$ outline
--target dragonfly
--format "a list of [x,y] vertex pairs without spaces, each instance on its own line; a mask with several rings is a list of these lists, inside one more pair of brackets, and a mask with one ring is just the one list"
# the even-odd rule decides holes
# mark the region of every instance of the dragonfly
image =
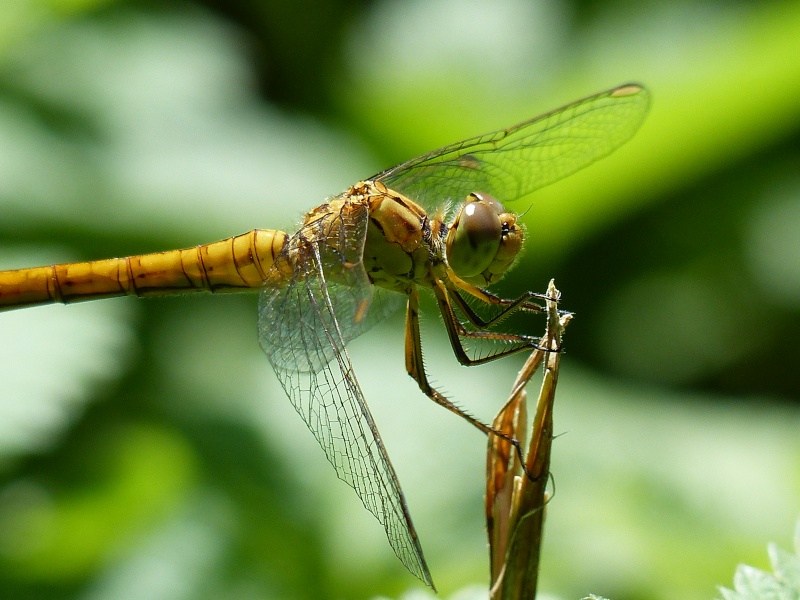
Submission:
[[[650,101],[647,90],[636,84],[627,84],[584,98],[509,128],[470,138],[419,156],[358,183],[308,212],[295,234],[261,228],[209,244],[179,250],[0,272],[0,310],[113,297],[258,290],[258,339],[290,401],[317,440],[339,478],[354,488],[362,503],[384,527],[392,549],[408,570],[431,588],[435,588],[399,482],[346,351],[346,344],[405,303],[405,368],[427,397],[463,417],[486,434],[499,433],[461,410],[430,384],[424,366],[419,324],[419,289],[432,290],[457,360],[468,367],[539,346],[536,337],[505,332],[497,327],[514,311],[542,311],[532,291],[508,300],[488,290],[515,264],[523,245],[524,229],[512,207],[527,207],[530,194],[610,154],[632,137],[644,119]],[[498,345],[494,351],[476,356],[468,350],[471,342]],[[492,312],[488,318],[476,306]]]

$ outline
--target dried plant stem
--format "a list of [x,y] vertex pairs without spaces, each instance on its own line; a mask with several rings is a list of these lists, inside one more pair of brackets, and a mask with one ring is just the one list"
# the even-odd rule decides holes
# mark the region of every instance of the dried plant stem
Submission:
[[551,280],[548,290],[547,312],[548,316],[547,330],[541,342],[542,348],[533,351],[515,380],[510,397],[493,422],[495,428],[519,440],[524,447],[527,428],[526,385],[544,362],[543,376],[527,448],[524,472],[509,442],[496,436],[490,438],[487,459],[486,517],[489,534],[491,583],[490,596],[491,600],[530,600],[535,598],[539,566],[540,553],[553,430],[552,423],[552,412],[560,359],[559,349],[564,328],[571,318],[570,314],[559,315],[557,303],[559,293]]

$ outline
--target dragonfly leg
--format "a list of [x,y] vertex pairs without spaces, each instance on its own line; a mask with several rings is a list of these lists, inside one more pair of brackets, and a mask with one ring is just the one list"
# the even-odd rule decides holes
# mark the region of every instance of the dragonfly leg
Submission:
[[515,300],[504,299],[489,291],[469,283],[459,278],[452,271],[448,271],[448,277],[455,287],[480,300],[487,304],[508,308],[513,306],[512,310],[519,308],[523,310],[540,313],[546,312],[546,308],[534,302],[530,299],[549,300],[548,296],[545,294],[528,291]]
[[461,409],[429,384],[424,366],[419,325],[419,298],[417,289],[413,289],[409,295],[406,318],[405,345],[405,351],[406,369],[409,374],[418,384],[422,392],[436,403],[458,415],[486,434],[493,433],[506,437],[495,430],[491,427],[461,410]]
[[[482,330],[478,331],[471,331],[466,329],[456,315],[452,307],[447,289],[436,279],[433,284],[433,290],[456,358],[462,365],[469,366],[484,364],[502,357],[529,350],[537,349],[548,350],[539,345],[539,338],[529,336]],[[473,358],[467,354],[461,341],[462,338],[502,341],[513,345],[497,352],[483,357]],[[484,329],[479,325],[484,322],[469,308],[477,323],[468,316],[469,320],[477,327]],[[519,299],[519,304],[511,302],[509,310],[521,306],[525,299],[525,295]],[[461,297],[456,294],[460,301],[467,306]],[[489,322],[496,322],[497,318]],[[508,310],[504,311],[507,316]],[[457,305],[462,308],[461,304]]]
[[507,317],[508,315],[517,310],[530,310],[530,306],[542,308],[537,305],[529,302],[531,298],[541,296],[533,292],[526,292],[516,299],[512,300],[507,300],[497,297],[497,305],[503,306],[503,309],[496,315],[487,320],[482,319],[467,302],[457,289],[448,287],[448,293],[458,308],[472,324],[479,329],[487,329],[492,327]]
[[419,299],[418,292],[415,287],[409,294],[406,319],[405,344],[405,355],[407,372],[418,384],[423,393],[436,403],[461,417],[487,435],[493,434],[505,440],[514,447],[523,470],[531,480],[536,480],[526,469],[522,446],[517,439],[496,429],[463,411],[457,406],[429,384],[423,361],[419,323]]
[[[449,281],[445,285],[454,302],[473,325],[481,330],[492,327],[508,316],[512,312],[518,310],[540,313],[546,312],[546,308],[532,301],[532,299],[553,300],[545,294],[529,291],[524,293],[515,299],[507,299],[500,297],[485,289],[476,286],[460,279],[454,273],[448,272]],[[468,305],[461,292],[464,292],[486,304],[503,307],[501,311],[496,315],[488,320],[483,319]],[[559,310],[559,317],[570,313],[568,311]]]

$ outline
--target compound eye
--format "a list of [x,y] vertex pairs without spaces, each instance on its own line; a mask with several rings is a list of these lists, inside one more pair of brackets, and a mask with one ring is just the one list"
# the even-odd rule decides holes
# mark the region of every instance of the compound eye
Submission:
[[458,276],[466,278],[480,274],[487,269],[494,259],[498,251],[502,236],[502,224],[498,215],[504,211],[499,202],[490,196],[475,194],[470,194],[448,233],[446,245],[447,259],[449,265]]

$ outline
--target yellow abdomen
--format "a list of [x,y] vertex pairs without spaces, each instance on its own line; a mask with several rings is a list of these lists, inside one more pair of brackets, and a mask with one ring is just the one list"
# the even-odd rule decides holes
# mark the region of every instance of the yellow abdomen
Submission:
[[281,231],[256,229],[244,234],[209,244],[184,249],[126,257],[15,270],[0,272],[0,311],[56,302],[64,303],[128,295],[141,296],[162,295],[200,291],[211,292],[233,291],[260,287],[275,259],[287,242],[287,234]]

